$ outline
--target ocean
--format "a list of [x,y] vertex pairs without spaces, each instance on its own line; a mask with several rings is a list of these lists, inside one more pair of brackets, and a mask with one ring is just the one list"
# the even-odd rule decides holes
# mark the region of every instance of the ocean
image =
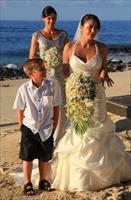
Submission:
[[[25,60],[28,59],[30,45],[32,34],[33,32],[38,31],[43,28],[43,24],[42,21],[1,21],[0,24],[0,67],[5,66],[9,64],[16,64],[19,68]],[[102,24],[101,29],[99,33],[99,40],[103,42],[113,49],[113,48],[118,47],[127,47],[131,49],[131,26],[130,21],[102,21]],[[78,23],[77,21],[58,21],[56,25],[57,28],[62,29],[63,29],[68,32],[69,36],[69,40],[72,40],[77,27]],[[114,56],[114,53],[117,58],[122,57],[126,63],[131,61],[131,50],[129,54],[129,52],[115,52],[115,53],[112,51],[108,53],[110,57]]]

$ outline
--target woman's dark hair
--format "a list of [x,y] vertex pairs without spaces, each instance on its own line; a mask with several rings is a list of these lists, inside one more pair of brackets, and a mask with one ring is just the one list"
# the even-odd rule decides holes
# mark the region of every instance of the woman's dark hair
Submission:
[[91,14],[87,14],[83,16],[81,20],[81,25],[83,26],[88,20],[92,19],[96,21],[98,30],[100,30],[101,25],[100,22],[99,18],[95,15]]
[[43,9],[42,14],[43,19],[44,18],[47,17],[53,13],[57,16],[57,12],[56,11],[53,7],[49,6],[47,6]]

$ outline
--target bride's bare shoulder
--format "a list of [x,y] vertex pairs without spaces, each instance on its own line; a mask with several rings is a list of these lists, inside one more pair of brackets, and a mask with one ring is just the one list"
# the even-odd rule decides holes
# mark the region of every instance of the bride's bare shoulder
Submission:
[[72,49],[75,43],[75,41],[71,42],[66,43],[65,48],[69,49],[70,51]]
[[101,42],[97,41],[98,48],[104,51],[108,49],[107,45]]
[[70,57],[72,53],[73,48],[75,43],[75,41],[71,42],[66,43],[65,47],[64,48],[64,54],[67,55],[69,56],[67,57]]

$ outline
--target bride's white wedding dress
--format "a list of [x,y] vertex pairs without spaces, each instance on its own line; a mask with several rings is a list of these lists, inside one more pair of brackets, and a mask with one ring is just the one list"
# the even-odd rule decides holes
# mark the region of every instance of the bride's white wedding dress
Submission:
[[[50,164],[50,179],[53,188],[64,190],[75,191],[79,191],[98,190],[121,182],[127,180],[131,179],[131,158],[129,154],[124,150],[124,145],[115,132],[115,124],[111,120],[107,114],[106,105],[105,90],[99,81],[96,85],[97,93],[95,103],[95,117],[91,126],[88,130],[83,136],[77,136],[74,130],[71,125],[67,131],[67,132],[59,142],[56,148],[55,147],[53,158]],[[94,56],[85,63],[75,55],[75,51],[77,47],[77,41],[70,59],[70,67],[72,72],[83,72],[97,78],[98,77],[102,62],[102,59],[98,48],[97,43],[95,44],[96,50],[96,55]]]

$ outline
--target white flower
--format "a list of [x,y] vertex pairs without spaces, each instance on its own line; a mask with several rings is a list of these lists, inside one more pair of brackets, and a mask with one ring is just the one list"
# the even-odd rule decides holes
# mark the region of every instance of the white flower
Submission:
[[43,54],[43,59],[46,63],[46,67],[47,69],[56,68],[60,66],[62,62],[62,56],[59,50],[57,49],[59,48],[54,47],[50,47],[50,48],[46,50]]
[[81,73],[71,73],[70,77],[67,80],[66,84],[66,88],[67,104],[66,103],[67,111],[67,117],[68,115],[71,119],[76,133],[77,134],[83,135],[89,127],[90,121],[94,114],[94,100],[96,96],[96,93],[95,82],[91,77]]

